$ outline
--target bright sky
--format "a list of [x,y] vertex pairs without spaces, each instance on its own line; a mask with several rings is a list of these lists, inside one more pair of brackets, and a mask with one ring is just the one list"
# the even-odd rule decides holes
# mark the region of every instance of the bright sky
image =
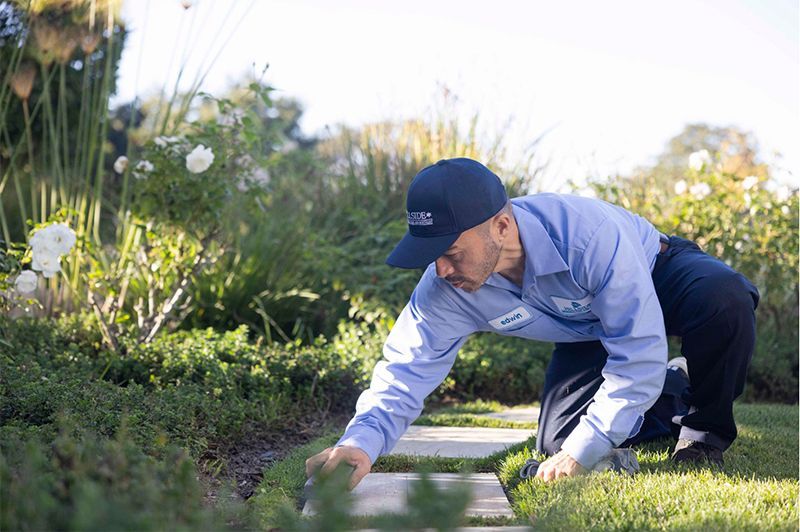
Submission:
[[753,132],[760,143],[762,158],[780,167],[781,177],[797,182],[800,169],[800,15],[797,0],[738,0],[643,2],[638,0],[564,1],[405,0],[401,2],[358,0],[197,0],[185,11],[178,0],[126,0],[122,14],[131,33],[121,61],[119,102],[159,91],[166,78],[170,91],[184,53],[188,54],[187,82],[222,49],[202,88],[218,94],[232,81],[269,63],[266,80],[286,95],[298,98],[307,110],[302,125],[308,133],[339,123],[354,125],[381,119],[421,116],[430,110],[442,84],[458,95],[463,113],[479,112],[485,127],[493,131],[512,119],[509,141],[513,149],[524,146],[550,127],[539,153],[553,162],[543,188],[556,189],[565,179],[624,172],[657,156],[667,141],[690,122],[737,126]]

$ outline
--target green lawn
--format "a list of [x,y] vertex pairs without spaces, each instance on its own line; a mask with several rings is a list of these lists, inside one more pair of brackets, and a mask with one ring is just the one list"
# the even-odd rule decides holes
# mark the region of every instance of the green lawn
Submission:
[[[740,437],[725,454],[725,467],[721,470],[675,466],[669,460],[671,441],[655,442],[639,448],[637,455],[643,471],[632,478],[613,473],[596,474],[544,484],[536,480],[521,481],[518,477],[519,467],[532,455],[533,440],[481,460],[401,457],[381,457],[373,467],[373,471],[405,471],[425,469],[443,472],[474,471],[496,472],[511,499],[517,519],[495,521],[472,519],[463,524],[533,524],[537,529],[552,530],[599,529],[608,530],[722,529],[767,530],[798,530],[798,409],[797,405],[742,404],[735,407]],[[265,525],[271,525],[281,502],[298,509],[304,481],[303,462],[308,455],[336,442],[337,431],[300,449],[266,472],[256,496],[251,500]],[[475,403],[445,409],[421,418],[421,423],[463,426],[473,423],[478,413],[497,410],[499,405]],[[358,519],[353,526],[370,524]]]

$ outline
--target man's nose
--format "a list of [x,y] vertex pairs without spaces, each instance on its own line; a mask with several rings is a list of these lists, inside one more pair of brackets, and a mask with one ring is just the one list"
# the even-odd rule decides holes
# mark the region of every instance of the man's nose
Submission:
[[436,267],[436,273],[438,277],[443,278],[453,273],[453,268],[451,264],[444,258],[440,257],[435,261]]

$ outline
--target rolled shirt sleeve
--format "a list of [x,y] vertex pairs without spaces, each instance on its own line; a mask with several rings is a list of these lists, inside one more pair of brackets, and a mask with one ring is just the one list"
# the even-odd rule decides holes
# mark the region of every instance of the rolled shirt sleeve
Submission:
[[662,390],[666,372],[667,346],[663,317],[642,245],[629,234],[621,230],[613,219],[607,218],[590,239],[574,270],[576,281],[593,293],[592,311],[601,322],[600,340],[608,353],[607,361],[602,371],[604,381],[596,393],[592,402],[574,430],[564,441],[561,448],[588,470],[612,449],[639,431],[646,411],[654,404]]
[[365,451],[373,464],[379,455],[388,453],[422,411],[424,399],[443,382],[450,370],[461,346],[476,328],[473,320],[465,313],[460,311],[445,291],[449,288],[439,285],[443,281],[437,280],[432,265],[424,274],[388,336],[383,348],[383,358],[375,367],[369,388],[362,393],[357,402],[355,414],[336,446],[355,446]]

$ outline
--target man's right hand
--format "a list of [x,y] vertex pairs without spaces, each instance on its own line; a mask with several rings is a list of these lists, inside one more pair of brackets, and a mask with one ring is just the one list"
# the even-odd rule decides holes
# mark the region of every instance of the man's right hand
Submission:
[[307,478],[315,474],[321,469],[322,474],[331,474],[341,462],[347,463],[355,468],[351,475],[348,489],[352,490],[371,469],[371,462],[366,452],[356,447],[348,446],[342,446],[338,447],[330,447],[315,455],[307,459],[305,463]]

